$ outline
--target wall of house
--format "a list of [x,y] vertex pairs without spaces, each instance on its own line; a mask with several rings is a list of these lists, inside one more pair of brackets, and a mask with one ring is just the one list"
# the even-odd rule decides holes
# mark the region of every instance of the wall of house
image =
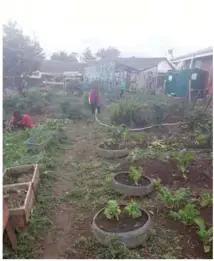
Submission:
[[157,69],[158,73],[165,73],[170,70],[172,69],[168,62],[166,60],[162,60],[164,61],[161,61],[158,65]]
[[143,89],[147,88],[150,82],[154,82],[156,78],[157,71],[157,67],[152,67],[154,68],[151,68],[147,70],[142,71],[139,73],[138,80],[137,88],[142,89]]
[[113,61],[108,61],[110,62],[101,63],[97,63],[93,65],[89,66],[84,69],[84,77],[89,83],[96,80],[107,81],[111,81],[114,79],[115,75],[115,62]]

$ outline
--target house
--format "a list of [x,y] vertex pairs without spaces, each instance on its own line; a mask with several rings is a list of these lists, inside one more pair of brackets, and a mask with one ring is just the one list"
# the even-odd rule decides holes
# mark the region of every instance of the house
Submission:
[[175,66],[165,58],[161,57],[157,58],[140,58],[133,57],[129,58],[125,58],[105,59],[100,60],[92,63],[85,67],[84,74],[85,79],[89,82],[97,80],[107,82],[111,82],[115,87],[119,81],[123,79],[127,81],[129,87],[134,84],[136,88],[142,88],[150,84],[150,88],[154,88],[158,85],[163,85],[163,77],[164,73],[170,70],[174,70]]
[[212,89],[213,83],[212,84],[213,78],[213,49],[212,47],[208,47],[208,48],[201,50],[185,55],[175,58],[171,61],[177,68],[181,69],[196,68],[204,70],[208,72],[207,89],[210,92],[208,93],[212,93]]

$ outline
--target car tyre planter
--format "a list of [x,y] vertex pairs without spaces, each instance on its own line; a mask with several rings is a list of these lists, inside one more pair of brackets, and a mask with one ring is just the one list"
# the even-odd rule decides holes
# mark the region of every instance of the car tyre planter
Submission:
[[116,177],[121,174],[127,174],[128,176],[128,171],[125,172],[121,172],[114,174],[110,182],[111,186],[113,189],[121,194],[128,196],[145,196],[149,194],[153,191],[154,187],[153,184],[153,180],[145,176],[142,177],[148,181],[148,185],[140,185],[138,186],[126,185],[116,180]]
[[122,158],[128,156],[129,152],[128,147],[127,149],[124,145],[124,148],[116,150],[111,149],[107,149],[103,148],[102,149],[103,143],[100,143],[97,147],[97,151],[98,155],[104,158]]
[[147,215],[147,221],[139,227],[133,230],[126,232],[108,232],[98,226],[96,221],[97,221],[98,216],[105,210],[105,208],[101,210],[94,216],[92,226],[92,231],[95,237],[98,241],[100,243],[103,245],[108,246],[110,241],[116,239],[118,239],[121,243],[125,244],[128,248],[134,248],[142,245],[146,242],[149,237],[149,229],[151,228],[152,222],[150,216],[146,211],[141,209],[142,213]]
[[[35,198],[32,183],[30,182],[28,183],[5,185],[3,188],[4,194],[8,192],[8,203],[7,200],[7,196],[5,197],[5,201],[7,202],[9,213],[11,223],[14,227],[25,228],[30,218],[31,213],[35,200]],[[22,191],[25,190],[27,195],[23,196],[23,204],[20,204],[20,206],[16,206],[12,207],[9,205],[10,195],[12,194],[16,196],[15,193],[19,194],[18,193],[22,190]]]
[[[39,182],[39,165],[37,164],[31,164],[29,165],[25,165],[17,167],[9,168],[6,169],[4,173],[3,180],[3,184],[6,185],[17,184],[22,183],[26,183],[31,182],[33,185],[34,192],[35,191]],[[23,180],[19,181],[19,178],[23,178]],[[7,178],[9,178],[9,181],[7,181]],[[10,180],[10,178],[12,180],[12,184]],[[25,176],[23,176],[24,174]],[[25,179],[26,176],[26,180]]]

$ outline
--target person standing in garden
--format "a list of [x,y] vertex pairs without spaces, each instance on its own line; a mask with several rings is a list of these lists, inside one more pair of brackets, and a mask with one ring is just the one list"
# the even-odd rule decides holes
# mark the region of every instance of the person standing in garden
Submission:
[[123,95],[126,88],[126,81],[124,80],[122,80],[120,84],[120,91],[121,89],[120,93],[120,97],[121,99]]
[[15,111],[13,114],[12,118],[10,122],[10,127],[13,129],[21,129],[30,128],[34,128],[35,126],[30,116],[26,114],[21,114],[19,111]]
[[98,113],[100,113],[100,107],[101,99],[98,88],[92,88],[89,94],[89,104],[91,105],[92,113],[93,115],[95,112],[97,108]]

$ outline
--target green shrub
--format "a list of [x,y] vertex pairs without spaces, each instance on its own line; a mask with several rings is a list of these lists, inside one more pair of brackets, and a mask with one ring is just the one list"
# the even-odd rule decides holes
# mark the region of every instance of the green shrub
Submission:
[[110,117],[112,124],[117,125],[125,124],[125,125],[130,127],[136,119],[139,114],[140,111],[143,107],[143,105],[139,102],[137,100],[131,99],[133,100],[122,100],[117,103],[113,104],[110,108]]

